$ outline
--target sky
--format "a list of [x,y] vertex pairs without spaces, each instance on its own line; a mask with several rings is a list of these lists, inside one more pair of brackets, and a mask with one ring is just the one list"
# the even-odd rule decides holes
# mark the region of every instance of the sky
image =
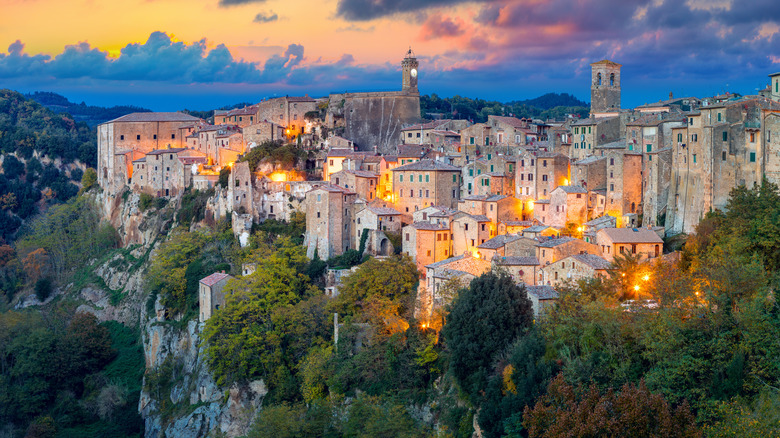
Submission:
[[133,104],[157,110],[206,109],[282,95],[324,96],[330,92],[399,90],[401,85],[400,63],[410,46],[420,62],[419,85],[421,94],[457,95],[503,101],[533,98],[548,92],[565,92],[589,102],[590,63],[606,58],[622,64],[622,106],[631,107],[668,98],[668,94],[704,97],[728,91],[751,95],[768,84],[768,74],[780,71],[780,2],[774,0],[227,0],[0,0],[0,87],[24,91],[55,91],[74,101],[97,105]]

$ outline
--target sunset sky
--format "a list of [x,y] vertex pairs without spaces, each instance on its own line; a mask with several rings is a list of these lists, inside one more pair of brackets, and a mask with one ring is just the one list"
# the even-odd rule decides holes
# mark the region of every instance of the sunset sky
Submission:
[[776,0],[573,0],[488,0],[476,1],[420,0],[116,0],[0,0],[0,87],[23,91],[56,91],[75,101],[99,105],[134,104],[158,110],[203,109],[284,94],[324,95],[333,91],[400,90],[400,62],[410,45],[420,61],[420,92],[445,96],[459,95],[507,101],[536,97],[547,92],[567,92],[589,101],[589,63],[607,58],[623,64],[623,107],[627,107],[666,98],[668,94],[705,96],[727,91],[752,93],[768,84],[768,74],[780,71],[780,3]]

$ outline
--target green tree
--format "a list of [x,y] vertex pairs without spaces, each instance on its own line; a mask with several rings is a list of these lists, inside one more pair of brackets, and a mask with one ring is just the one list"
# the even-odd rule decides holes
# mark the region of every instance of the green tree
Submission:
[[192,279],[188,288],[187,274],[190,268],[190,279],[197,277],[200,272],[194,272],[190,267],[201,255],[202,251],[210,239],[209,235],[203,232],[188,232],[181,229],[173,230],[169,239],[162,243],[149,269],[146,279],[151,289],[160,295],[161,303],[174,313],[185,313],[195,298],[196,289],[193,290]]
[[473,400],[477,400],[479,392],[484,389],[491,369],[491,365],[496,355],[502,352],[531,326],[533,319],[531,305],[524,287],[517,286],[509,276],[487,273],[473,280],[467,289],[461,290],[450,306],[445,325],[442,330],[450,356],[450,370],[456,378],[463,389],[469,393]]
[[85,170],[81,178],[82,192],[86,192],[88,191],[97,184],[97,175],[96,170],[90,167]]

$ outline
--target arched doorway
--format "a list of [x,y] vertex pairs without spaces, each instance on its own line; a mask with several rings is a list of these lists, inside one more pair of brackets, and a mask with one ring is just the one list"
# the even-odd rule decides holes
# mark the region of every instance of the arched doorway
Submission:
[[380,243],[380,254],[384,256],[388,256],[392,255],[392,246],[387,238],[382,238],[382,239]]

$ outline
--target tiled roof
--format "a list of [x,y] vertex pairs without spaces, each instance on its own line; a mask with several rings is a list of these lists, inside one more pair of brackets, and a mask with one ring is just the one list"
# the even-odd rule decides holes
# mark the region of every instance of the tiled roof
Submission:
[[508,243],[520,239],[520,236],[515,235],[511,234],[503,234],[495,237],[485,242],[478,246],[478,248],[485,249],[496,249],[500,248],[504,246]]
[[555,190],[560,189],[565,192],[571,194],[587,194],[587,190],[584,188],[580,186],[558,186]]
[[232,278],[229,274],[222,273],[220,272],[216,272],[200,280],[200,283],[210,287],[223,280],[227,278]]
[[132,161],[134,163],[144,162],[146,161],[146,157],[144,157],[146,156],[142,157]]
[[374,172],[359,170],[350,170],[344,169],[344,170],[337,172],[334,173],[334,175],[342,172],[355,175],[355,176],[365,178],[378,178],[379,176],[380,175]]
[[495,263],[499,265],[508,266],[536,266],[541,265],[537,257],[510,256],[500,256],[494,258]]
[[514,117],[498,116],[489,116],[489,118],[497,121],[503,123],[507,124],[515,128],[526,128],[526,122],[520,119]]
[[399,215],[402,214],[398,211],[392,208],[382,207],[372,207],[370,205],[367,209],[378,215],[382,216],[391,215]]
[[426,264],[426,268],[430,268],[435,269],[453,262],[464,259],[467,255],[459,255],[461,256],[456,256],[427,265]]
[[603,223],[616,222],[616,218],[612,216],[608,215],[605,215],[598,218],[593,219],[585,223],[584,224],[584,225],[589,226],[593,226],[598,225]]
[[355,151],[351,150],[353,149],[343,148],[332,148],[334,149],[330,149],[328,153],[328,157],[346,157],[352,155]]
[[427,160],[421,160],[394,168],[393,171],[451,171],[460,172],[461,168],[438,161],[425,159]]
[[487,197],[486,201],[489,202],[496,202],[504,199],[508,197],[509,196],[503,195],[493,195],[488,197]]
[[199,118],[179,112],[135,112],[104,123],[125,122],[192,122],[200,120]]
[[332,184],[326,183],[312,188],[310,191],[319,190],[324,190],[330,192],[341,192],[345,194],[350,194],[354,193],[345,188]]
[[522,226],[529,227],[533,226],[533,221],[502,221],[505,225],[510,226]]
[[604,228],[599,231],[605,233],[610,240],[614,243],[657,243],[662,244],[663,240],[652,230],[645,228]]
[[624,139],[620,140],[604,144],[594,146],[595,149],[625,149],[627,146],[626,141],[627,140]]
[[587,265],[597,270],[605,270],[610,268],[611,263],[602,257],[597,255],[589,254],[575,254],[570,257],[575,260]]
[[526,285],[526,291],[528,295],[532,295],[536,297],[540,300],[553,299],[559,299],[559,294],[553,287],[548,285],[534,286]]
[[552,248],[572,241],[579,240],[571,237],[565,236],[566,237],[552,238],[548,239],[541,242],[536,245],[539,247],[548,248]]
[[576,161],[571,164],[573,165],[588,165],[602,160],[606,160],[607,157],[591,155],[585,158]]
[[434,120],[426,123],[420,124],[415,124],[401,129],[401,131],[419,130],[434,129],[451,121],[452,120],[446,119],[440,120]]
[[398,151],[398,157],[403,158],[420,158],[424,156],[431,148],[419,145],[400,145],[397,147]]
[[522,232],[534,233],[538,233],[543,231],[546,230],[552,227],[542,224],[538,225],[535,225],[527,228]]
[[168,149],[159,149],[148,152],[146,155],[160,155],[168,153],[176,153],[187,150],[186,148],[170,148]]
[[591,66],[596,65],[607,65],[621,67],[622,65],[610,60],[604,59],[603,60],[592,63]]
[[418,230],[435,231],[443,230],[447,230],[450,228],[445,228],[441,225],[435,224],[428,222],[420,221],[422,222],[415,222],[409,225],[410,226]]
[[483,215],[469,215],[470,217],[478,222],[490,222],[490,220],[487,216]]

